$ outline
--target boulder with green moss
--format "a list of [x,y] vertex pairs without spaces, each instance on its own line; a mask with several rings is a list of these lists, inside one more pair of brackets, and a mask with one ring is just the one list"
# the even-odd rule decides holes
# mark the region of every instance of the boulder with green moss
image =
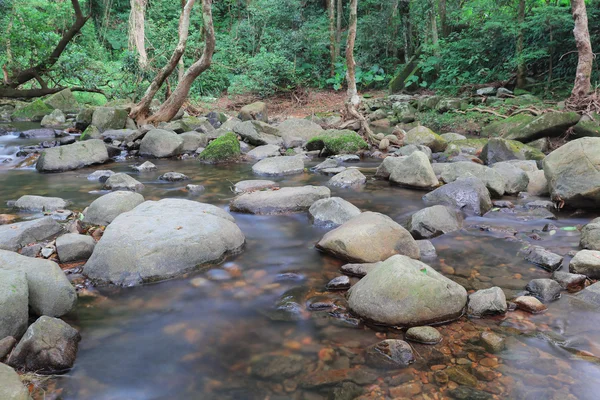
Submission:
[[530,94],[526,93],[521,95],[517,95],[518,91],[519,90],[515,90],[516,97],[512,98],[506,99],[504,103],[508,105],[526,106],[531,105],[541,104],[543,102],[536,97]]
[[128,113],[125,109],[120,108],[108,107],[97,107],[94,111],[91,124],[95,126],[101,132],[108,130],[123,129],[125,126],[127,121]]
[[233,132],[228,132],[228,133],[210,142],[204,151],[200,154],[199,159],[203,161],[212,163],[230,161],[239,157],[241,153],[240,146],[236,136]]
[[85,108],[78,113],[75,120],[75,128],[81,131],[83,131],[92,123],[92,119],[95,108]]
[[309,140],[306,145],[307,150],[311,151],[318,150],[322,150],[327,154],[331,155],[340,154],[348,154],[355,153],[363,149],[367,149],[368,146],[364,139],[356,132],[349,130],[326,130],[320,135]]
[[456,98],[446,98],[440,100],[436,106],[436,110],[441,113],[457,110],[465,110],[468,106],[466,102],[464,102],[460,99]]
[[571,112],[550,112],[537,117],[527,124],[519,126],[503,136],[502,138],[516,140],[526,143],[545,137],[556,137],[565,134],[568,129],[578,123],[580,119],[579,113]]
[[491,165],[498,162],[513,160],[543,160],[545,156],[540,150],[529,146],[518,141],[499,138],[491,138],[483,148],[480,157],[486,164]]
[[41,122],[41,127],[57,127],[64,126],[66,122],[66,118],[64,113],[59,109],[55,109],[49,114],[44,117]]
[[102,135],[100,131],[93,125],[89,125],[81,135],[79,139],[79,140],[83,141],[84,140],[97,139],[101,139]]
[[483,137],[501,137],[508,134],[522,126],[526,125],[536,118],[532,116],[527,114],[518,114],[495,122],[484,127],[481,132]]
[[405,102],[397,102],[392,104],[392,109],[394,114],[397,121],[401,123],[409,123],[415,121],[416,117],[416,111],[414,107],[409,104],[411,103]]
[[413,144],[416,145],[423,145],[428,147],[434,152],[443,152],[446,148],[448,144],[446,140],[428,128],[423,126],[419,126],[412,129],[405,135],[404,142],[407,145]]
[[43,102],[42,100],[38,99],[21,108],[17,109],[12,115],[12,121],[30,121],[37,122],[41,121],[43,117],[51,113],[55,109]]
[[61,91],[52,95],[43,101],[47,104],[47,105],[55,109],[58,109],[65,113],[78,113],[81,107],[79,103],[78,103],[70,89],[65,89]]
[[579,122],[574,126],[573,131],[573,135],[575,138],[590,137],[600,137],[600,114],[592,113],[591,117],[587,115],[583,116]]

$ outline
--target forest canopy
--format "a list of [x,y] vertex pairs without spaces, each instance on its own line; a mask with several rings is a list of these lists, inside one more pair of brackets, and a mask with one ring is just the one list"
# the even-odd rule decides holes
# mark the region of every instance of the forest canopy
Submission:
[[[430,89],[457,94],[464,86],[498,82],[513,84],[547,97],[565,97],[572,87],[577,65],[577,58],[570,1],[560,0],[445,0],[409,1],[403,0],[360,0],[358,4],[358,18],[355,51],[358,90],[386,88],[391,78],[407,64],[414,55],[418,67],[408,80],[409,89]],[[344,54],[348,24],[348,0],[215,0],[212,6],[216,40],[216,47],[210,68],[194,81],[189,96],[193,98],[226,94],[248,94],[267,96],[301,87],[340,89],[345,88],[346,70]],[[18,85],[20,89],[36,89],[46,87],[79,87],[101,91],[111,98],[139,99],[159,70],[169,59],[178,41],[178,24],[182,9],[181,1],[151,0],[80,0],[79,4],[84,22],[56,61],[31,79]],[[7,29],[0,39],[0,60],[4,73],[4,86],[16,87],[11,78],[46,61],[76,20],[72,2],[64,0],[0,0],[0,24]],[[190,17],[189,37],[181,68],[186,68],[195,62],[203,52],[204,43],[201,4],[196,3]],[[143,35],[147,62],[141,62],[132,35],[132,11],[138,3],[143,4]],[[586,1],[592,48],[600,47],[600,1]],[[173,74],[162,91],[175,86],[182,74]],[[592,83],[598,80],[599,72],[595,64],[592,74]]]

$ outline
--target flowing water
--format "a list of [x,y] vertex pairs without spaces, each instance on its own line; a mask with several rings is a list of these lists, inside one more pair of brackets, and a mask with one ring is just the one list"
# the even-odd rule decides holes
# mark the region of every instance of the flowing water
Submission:
[[[82,340],[74,369],[54,382],[64,399],[296,399],[353,398],[343,380],[357,381],[371,398],[409,397],[420,394],[425,398],[443,398],[457,385],[444,382],[436,371],[444,366],[461,366],[478,378],[470,384],[483,391],[466,393],[467,399],[487,395],[513,399],[598,399],[600,385],[600,313],[583,309],[566,293],[543,314],[533,315],[516,310],[501,318],[465,319],[439,327],[444,341],[434,346],[413,344],[418,361],[406,370],[384,371],[371,369],[364,365],[364,349],[384,338],[402,338],[402,332],[371,330],[347,313],[344,293],[325,291],[325,283],[338,275],[342,262],[318,252],[313,246],[327,230],[310,225],[307,215],[263,216],[233,214],[248,240],[244,252],[211,271],[202,271],[180,278],[135,288],[103,287],[82,291],[77,308],[64,319],[81,331]],[[579,232],[560,229],[586,223],[595,215],[560,214],[558,220],[524,220],[516,215],[496,212],[490,217],[472,217],[465,220],[465,229],[432,240],[439,256],[427,263],[470,290],[501,286],[510,298],[523,290],[530,279],[550,277],[549,273],[525,261],[516,254],[526,241],[563,255],[578,248]],[[59,174],[39,174],[33,168],[15,169],[0,166],[0,213],[11,213],[5,202],[26,194],[58,196],[72,201],[72,210],[81,210],[102,194],[101,184],[85,179],[96,168],[130,173],[147,187],[142,193],[148,200],[168,197],[187,198],[217,205],[226,209],[233,196],[230,187],[239,180],[254,178],[249,163],[213,166],[192,161],[153,160],[159,171],[134,174],[130,167],[135,161],[126,161]],[[401,223],[422,207],[422,192],[404,189],[371,178],[379,160],[368,160],[355,165],[363,168],[369,180],[363,189],[333,189],[331,194],[348,200],[362,209],[384,213]],[[257,377],[257,360],[271,354],[284,356],[270,369],[285,370],[300,363],[302,368],[294,377],[267,379]],[[498,354],[487,353],[477,339],[483,330],[491,330],[506,337],[506,349]],[[308,172],[301,175],[273,179],[285,186],[326,183],[328,177]],[[187,174],[192,182],[164,183],[157,176],[170,170]],[[183,189],[188,183],[205,185],[206,191],[191,196]],[[309,311],[309,305],[321,302],[332,306],[324,311]],[[541,231],[549,221],[557,226],[553,233]],[[356,377],[355,367],[363,374]],[[517,204],[523,200],[508,198]]]

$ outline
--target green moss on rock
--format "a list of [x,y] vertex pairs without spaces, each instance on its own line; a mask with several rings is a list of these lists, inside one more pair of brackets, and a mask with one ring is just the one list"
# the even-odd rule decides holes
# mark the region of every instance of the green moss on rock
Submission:
[[363,149],[367,149],[368,145],[362,137],[354,131],[348,130],[327,130],[320,135],[312,138],[307,142],[306,147],[308,151],[317,150],[325,150],[326,153],[331,154],[348,154],[355,153]]
[[55,109],[42,101],[43,100],[38,99],[19,109],[12,114],[12,119],[15,121],[32,121],[37,122],[42,120],[44,116],[49,114]]
[[240,146],[236,136],[233,132],[229,132],[212,141],[199,156],[200,160],[211,163],[228,161],[239,157],[241,153]]
[[522,126],[524,126],[533,121],[535,117],[527,114],[517,114],[517,115],[498,121],[486,126],[482,130],[482,135],[486,137],[500,137],[508,134],[512,131],[517,129]]

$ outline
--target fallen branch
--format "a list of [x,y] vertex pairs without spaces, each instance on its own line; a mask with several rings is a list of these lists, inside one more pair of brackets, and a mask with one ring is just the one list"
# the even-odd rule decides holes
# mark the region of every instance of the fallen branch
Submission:
[[[57,93],[68,88],[69,87],[56,87],[54,88],[28,89],[24,89],[0,88],[0,97],[19,99],[30,99],[40,97]],[[71,87],[70,90],[73,91],[96,93],[101,94],[108,98],[106,94],[100,89],[79,87]]]

